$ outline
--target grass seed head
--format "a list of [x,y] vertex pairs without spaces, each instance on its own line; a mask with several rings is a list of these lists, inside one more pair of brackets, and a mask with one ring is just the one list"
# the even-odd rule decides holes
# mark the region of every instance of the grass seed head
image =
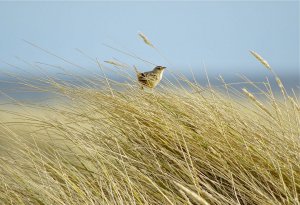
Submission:
[[154,48],[154,46],[150,41],[144,34],[140,32],[140,33],[137,34],[141,37],[145,44],[146,44]]
[[259,61],[269,70],[271,71],[272,69],[268,62],[262,58],[259,54],[253,51],[250,51],[251,54]]
[[108,60],[110,61],[103,61],[106,63],[119,67],[127,67],[127,66],[117,61],[113,60]]
[[278,85],[278,86],[280,89],[282,94],[285,95],[285,90],[281,80],[280,79],[280,78],[276,76],[276,81]]

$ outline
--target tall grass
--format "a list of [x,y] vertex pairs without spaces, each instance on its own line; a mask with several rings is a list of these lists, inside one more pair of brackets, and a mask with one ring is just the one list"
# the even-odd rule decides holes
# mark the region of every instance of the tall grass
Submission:
[[[67,99],[58,105],[33,106],[18,104],[18,111],[1,109],[0,130],[1,135],[0,160],[0,204],[188,204],[299,204],[300,182],[300,105],[296,95],[290,96],[279,83],[283,96],[275,96],[269,83],[265,81],[265,90],[252,83],[253,87],[263,94],[264,98],[258,97],[246,89],[236,90],[224,82],[225,92],[221,92],[212,87],[205,88],[180,76],[176,79],[186,86],[176,86],[166,80],[157,90],[148,92],[139,89],[132,80],[122,84],[106,78],[99,88],[67,84],[63,82],[47,81],[51,86],[51,91]],[[5,113],[10,119],[3,117]]]

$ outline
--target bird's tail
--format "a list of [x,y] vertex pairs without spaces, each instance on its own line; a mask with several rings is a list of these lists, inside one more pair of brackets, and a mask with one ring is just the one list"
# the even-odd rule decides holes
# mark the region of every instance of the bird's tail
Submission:
[[135,71],[137,76],[141,75],[140,74],[140,72],[138,71],[136,66],[134,65],[133,67]]
[[[138,81],[140,80],[142,73],[138,71],[136,66],[134,65],[133,67],[136,73],[136,74]],[[143,90],[144,89],[142,85],[139,87]]]

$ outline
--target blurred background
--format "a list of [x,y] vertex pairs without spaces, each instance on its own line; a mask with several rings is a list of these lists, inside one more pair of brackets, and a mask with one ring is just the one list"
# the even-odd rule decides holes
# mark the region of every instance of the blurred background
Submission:
[[[88,75],[89,71],[100,72],[95,61],[96,57],[100,62],[107,60],[116,59],[131,65],[135,65],[144,71],[152,69],[153,65],[149,64],[105,46],[105,44],[137,56],[158,65],[164,65],[168,67],[168,71],[181,72],[188,75],[192,72],[201,80],[204,74],[204,67],[212,78],[220,74],[230,80],[240,74],[245,75],[254,80],[259,78],[263,79],[270,73],[254,58],[249,54],[249,50],[253,50],[262,55],[282,78],[288,87],[299,87],[299,1],[263,1],[219,1],[209,2],[203,1],[177,2],[71,2],[0,2],[0,24],[1,28],[0,41],[0,89],[13,84],[8,85],[4,83],[8,73],[19,73],[23,76],[34,74],[38,75],[38,72],[57,72],[53,66],[40,66],[48,71],[39,70],[33,67],[37,62],[61,67],[68,71]],[[144,44],[138,36],[138,32],[143,32],[158,50],[152,49]],[[58,56],[56,57],[27,43],[26,40]],[[80,66],[75,66],[67,62],[68,61]]]

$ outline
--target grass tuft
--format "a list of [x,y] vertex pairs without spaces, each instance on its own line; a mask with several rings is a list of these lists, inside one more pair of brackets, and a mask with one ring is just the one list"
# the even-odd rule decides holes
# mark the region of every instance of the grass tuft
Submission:
[[1,204],[142,204],[229,204],[299,204],[300,184],[300,117],[299,102],[295,96],[289,96],[285,90],[281,81],[277,80],[284,96],[274,95],[269,82],[263,82],[267,89],[264,91],[253,83],[254,89],[259,89],[261,95],[259,99],[254,92],[250,92],[246,89],[239,91],[224,83],[227,95],[213,87],[203,87],[184,78],[176,80],[185,86],[178,86],[168,81],[163,81],[160,87],[152,92],[142,91],[132,80],[122,83],[111,80],[105,76],[101,81],[84,80],[84,84],[70,84],[66,82],[51,80],[46,81],[48,92],[61,96],[65,99],[55,104],[40,105],[20,104],[15,108],[6,109],[5,105],[1,105],[0,116],[0,200]]

